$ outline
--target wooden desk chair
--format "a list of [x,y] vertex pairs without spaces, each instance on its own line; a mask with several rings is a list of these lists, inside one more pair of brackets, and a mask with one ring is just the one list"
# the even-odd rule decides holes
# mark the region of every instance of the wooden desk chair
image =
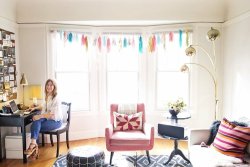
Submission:
[[42,135],[42,146],[44,146],[44,134],[49,134],[50,136],[51,145],[54,146],[53,140],[53,136],[51,135],[56,135],[57,137],[57,150],[56,157],[58,157],[59,153],[60,138],[60,134],[66,132],[66,140],[68,150],[69,148],[69,131],[70,121],[71,103],[62,102],[63,121],[62,126],[60,128],[50,131],[44,131],[40,132]]

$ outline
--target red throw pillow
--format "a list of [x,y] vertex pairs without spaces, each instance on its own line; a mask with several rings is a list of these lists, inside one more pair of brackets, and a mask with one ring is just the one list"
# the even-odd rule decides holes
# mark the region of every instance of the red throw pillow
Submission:
[[137,130],[142,129],[142,112],[139,112],[134,114],[128,115],[124,114],[120,114],[116,112],[113,113],[114,117],[114,130],[126,131],[127,130]]
[[248,127],[244,127],[238,126],[230,122],[226,119],[224,118],[219,127],[218,133],[217,134],[213,143],[213,147],[218,151],[226,155],[234,157],[241,158],[241,160],[244,156],[244,150],[246,147],[250,140],[250,128]]

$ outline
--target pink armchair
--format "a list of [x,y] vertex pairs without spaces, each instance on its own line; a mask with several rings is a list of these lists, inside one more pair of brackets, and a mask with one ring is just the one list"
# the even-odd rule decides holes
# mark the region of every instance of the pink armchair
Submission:
[[143,103],[139,104],[137,104],[137,113],[142,111],[142,129],[140,130],[128,130],[122,131],[118,130],[114,130],[114,112],[118,112],[118,104],[111,104],[110,119],[110,125],[105,129],[106,145],[107,150],[111,152],[110,161],[110,166],[112,163],[112,159],[115,151],[128,151],[145,150],[148,158],[149,163],[151,163],[149,154],[149,150],[153,149],[154,143],[154,127],[151,126],[145,122],[145,108]]

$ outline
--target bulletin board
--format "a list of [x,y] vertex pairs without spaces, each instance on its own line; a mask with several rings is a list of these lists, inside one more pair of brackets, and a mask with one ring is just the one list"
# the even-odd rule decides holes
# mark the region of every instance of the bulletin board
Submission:
[[11,100],[17,98],[17,82],[16,73],[17,75],[16,68],[16,64],[15,45],[15,34],[12,32],[7,31],[2,29],[0,29],[0,102]]

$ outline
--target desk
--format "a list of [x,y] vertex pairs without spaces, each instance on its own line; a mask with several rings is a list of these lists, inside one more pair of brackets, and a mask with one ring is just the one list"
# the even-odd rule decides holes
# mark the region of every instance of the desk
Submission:
[[[35,112],[33,112],[27,115],[19,116],[0,116],[0,151],[0,161],[2,161],[2,149],[1,132],[1,127],[21,127],[22,134],[23,150],[26,150],[26,125],[30,124],[32,121],[33,114],[34,115],[38,113],[38,111]],[[23,151],[23,163],[26,163],[27,161],[27,156],[26,156]]]

